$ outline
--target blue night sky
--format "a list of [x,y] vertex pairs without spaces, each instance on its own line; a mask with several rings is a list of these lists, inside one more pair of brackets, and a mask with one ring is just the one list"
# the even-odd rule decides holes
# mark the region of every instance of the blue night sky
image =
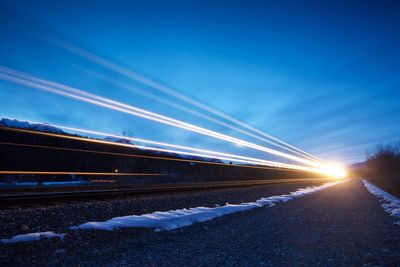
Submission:
[[[116,100],[239,137],[245,136],[173,108],[144,96],[110,84],[106,79],[114,79],[183,105],[190,106],[169,96],[137,83],[77,56],[47,41],[43,36],[55,36],[126,67],[235,117],[324,159],[349,163],[363,160],[367,151],[379,143],[389,144],[400,141],[400,75],[400,4],[396,1],[153,1],[2,1],[0,7],[0,65],[98,94]],[[261,153],[248,150],[206,137],[91,105],[0,80],[0,116],[59,124],[117,133],[125,129],[133,129],[137,137],[145,138],[261,157]]]

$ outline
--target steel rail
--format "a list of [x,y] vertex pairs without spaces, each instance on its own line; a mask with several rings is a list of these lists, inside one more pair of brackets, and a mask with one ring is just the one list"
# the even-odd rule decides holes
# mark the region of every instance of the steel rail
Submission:
[[117,189],[109,189],[72,191],[44,193],[43,192],[22,194],[5,194],[0,196],[0,207],[6,207],[26,205],[33,206],[31,205],[57,202],[91,200],[96,199],[105,199],[128,196],[139,196],[157,194],[178,193],[227,188],[244,187],[267,185],[289,184],[298,183],[311,183],[326,182],[326,180],[333,180],[326,178],[301,178],[299,179],[281,179],[259,180],[237,181],[198,183],[174,184],[132,185],[131,188]]

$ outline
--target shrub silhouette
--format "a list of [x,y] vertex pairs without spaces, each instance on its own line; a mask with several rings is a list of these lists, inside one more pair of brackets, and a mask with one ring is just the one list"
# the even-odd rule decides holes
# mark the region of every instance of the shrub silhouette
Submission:
[[389,146],[377,145],[374,151],[374,154],[369,157],[366,162],[364,170],[364,176],[373,183],[385,190],[400,197],[400,144],[393,146]]

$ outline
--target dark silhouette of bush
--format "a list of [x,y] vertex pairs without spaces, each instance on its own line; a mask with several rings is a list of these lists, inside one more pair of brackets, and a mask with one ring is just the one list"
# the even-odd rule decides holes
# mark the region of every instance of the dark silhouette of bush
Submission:
[[377,145],[375,149],[374,154],[367,159],[363,172],[364,176],[370,181],[383,189],[388,192],[395,195],[400,196],[400,144],[393,146],[389,146]]

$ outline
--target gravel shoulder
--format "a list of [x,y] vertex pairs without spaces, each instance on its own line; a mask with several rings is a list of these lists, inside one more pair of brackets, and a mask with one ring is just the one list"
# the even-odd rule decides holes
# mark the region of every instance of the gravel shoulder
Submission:
[[223,205],[227,203],[236,204],[251,201],[267,196],[284,194],[306,186],[323,184],[325,182],[303,182],[292,184],[276,184],[270,185],[249,187],[220,189],[204,191],[164,194],[146,196],[130,197],[102,200],[95,200],[79,202],[65,203],[55,203],[51,205],[38,205],[32,204],[31,207],[0,209],[0,239],[5,238],[9,238],[15,235],[33,232],[52,231],[63,231],[70,226],[78,225],[88,221],[103,221],[113,217],[129,215],[150,213],[156,211],[162,211],[203,206],[210,207],[217,205]]
[[[384,212],[375,196],[371,195],[358,180],[352,180],[317,193],[269,208],[262,208],[221,217],[214,220],[170,231],[155,232],[149,229],[125,229],[112,232],[100,231],[82,231],[72,232],[63,240],[46,240],[30,243],[7,245],[0,245],[0,266],[11,266],[47,265],[52,266],[167,266],[235,266],[308,266],[312,265],[335,266],[363,265],[372,266],[400,266],[400,226],[394,224],[394,219]],[[27,223],[37,217],[38,222],[27,225],[31,232],[39,230],[53,230],[57,231],[57,227],[64,232],[66,227],[87,221],[108,219],[117,216],[177,208],[201,206],[211,206],[228,202],[235,203],[255,200],[262,197],[287,193],[305,186],[297,184],[211,191],[108,201],[100,201],[76,204],[65,204],[39,208],[2,210],[0,215],[1,221],[19,220]],[[9,237],[10,232],[3,228],[1,232],[4,237]],[[47,229],[34,229],[36,224]]]

